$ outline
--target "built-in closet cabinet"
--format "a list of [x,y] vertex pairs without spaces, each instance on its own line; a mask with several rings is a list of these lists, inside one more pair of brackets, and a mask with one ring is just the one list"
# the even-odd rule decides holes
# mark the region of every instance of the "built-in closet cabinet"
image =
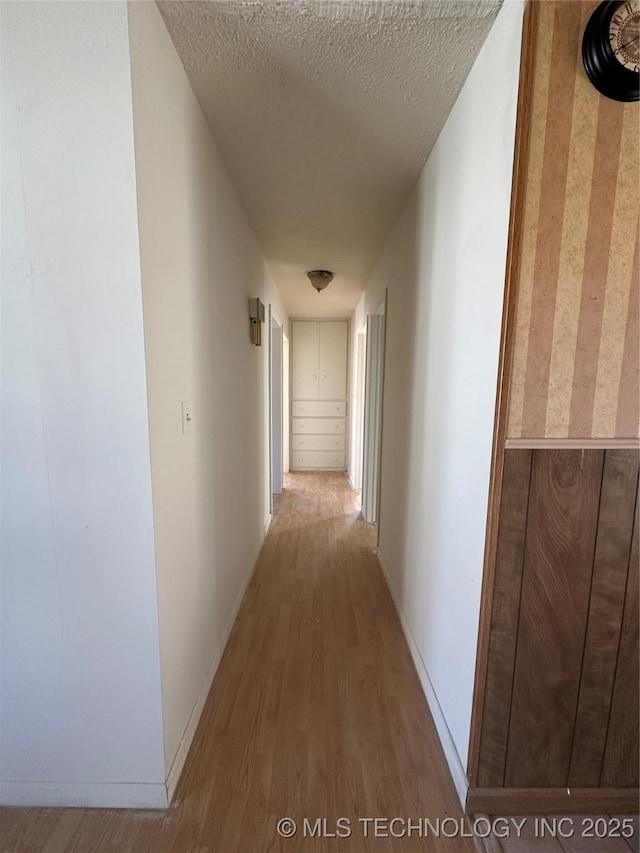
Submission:
[[292,334],[293,340],[292,371],[292,400],[346,400],[348,325],[346,321],[294,321]]
[[297,320],[292,322],[291,372],[291,469],[344,469],[346,465],[347,408],[347,371],[348,321],[317,321]]

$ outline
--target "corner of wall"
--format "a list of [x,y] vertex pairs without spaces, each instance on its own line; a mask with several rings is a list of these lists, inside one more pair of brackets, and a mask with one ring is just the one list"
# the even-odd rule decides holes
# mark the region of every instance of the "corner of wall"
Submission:
[[378,561],[400,620],[403,632],[435,725],[443,752],[461,805],[464,811],[469,787],[469,782],[447,722],[416,640],[392,585],[388,568],[379,547],[376,553]]

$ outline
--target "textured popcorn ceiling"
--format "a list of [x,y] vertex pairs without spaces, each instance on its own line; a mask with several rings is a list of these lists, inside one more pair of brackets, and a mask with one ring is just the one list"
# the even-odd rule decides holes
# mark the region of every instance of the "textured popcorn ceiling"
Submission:
[[[239,0],[169,0],[158,5],[291,315],[345,315],[354,307],[394,221],[417,178],[499,9],[501,0],[257,0],[250,3]],[[306,270],[318,267],[332,269],[336,280],[319,296],[305,277]]]

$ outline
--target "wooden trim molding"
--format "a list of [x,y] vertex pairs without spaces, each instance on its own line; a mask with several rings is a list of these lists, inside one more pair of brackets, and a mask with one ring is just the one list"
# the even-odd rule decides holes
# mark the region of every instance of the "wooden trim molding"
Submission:
[[588,814],[636,814],[638,809],[640,790],[636,788],[631,789],[607,789],[603,788],[569,789],[489,788],[470,788],[468,795],[465,810],[468,814],[509,815]]
[[529,2],[524,13],[511,199],[504,296],[491,467],[479,624],[479,628],[467,775],[472,786],[476,783],[478,772],[492,605],[506,434],[509,411],[509,390],[514,348],[517,301],[517,284],[519,280],[523,234],[523,218],[526,196],[534,73],[535,69],[538,8],[537,2]]
[[561,450],[576,449],[582,450],[603,449],[640,449],[640,439],[618,439],[614,438],[608,439],[548,439],[512,438],[505,441],[505,449],[537,449],[552,450],[557,449]]

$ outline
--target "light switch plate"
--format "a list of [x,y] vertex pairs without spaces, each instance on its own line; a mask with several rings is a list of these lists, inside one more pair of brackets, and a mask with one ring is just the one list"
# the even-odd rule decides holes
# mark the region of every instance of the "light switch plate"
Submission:
[[192,407],[190,401],[182,401],[181,405],[182,407],[182,428],[183,434],[190,432],[192,427]]

